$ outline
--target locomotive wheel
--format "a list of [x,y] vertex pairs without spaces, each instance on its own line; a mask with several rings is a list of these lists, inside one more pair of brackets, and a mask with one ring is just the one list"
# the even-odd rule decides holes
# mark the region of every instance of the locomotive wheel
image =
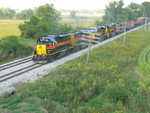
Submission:
[[67,55],[71,54],[73,51],[73,49],[68,49],[67,51]]
[[49,61],[51,62],[55,60],[56,56],[57,55],[52,55],[50,56],[49,57]]
[[74,52],[76,52],[80,50],[80,47],[78,46],[74,48]]

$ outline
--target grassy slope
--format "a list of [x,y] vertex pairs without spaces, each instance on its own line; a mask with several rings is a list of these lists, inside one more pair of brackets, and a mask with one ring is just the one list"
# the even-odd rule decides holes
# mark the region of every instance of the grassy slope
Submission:
[[143,50],[139,57],[138,62],[139,68],[142,73],[146,76],[149,76],[150,78],[150,46],[149,46]]
[[[14,111],[16,113],[25,112],[34,112],[39,113],[43,110],[46,110],[50,113],[56,113],[60,112],[67,113],[94,113],[92,112],[99,113],[132,113],[141,113],[150,111],[150,78],[140,73],[138,69],[138,60],[139,56],[144,49],[150,44],[150,34],[149,29],[144,32],[143,28],[139,30],[131,33],[126,36],[126,43],[123,43],[123,39],[121,38],[115,41],[109,43],[90,52],[90,63],[86,65],[86,54],[77,59],[67,63],[59,67],[48,75],[46,78],[37,80],[35,83],[30,83],[24,86],[26,88],[19,88],[19,89],[16,95],[12,96],[4,95],[8,98],[3,99],[0,103],[3,109]],[[24,106],[23,103],[27,103]]]

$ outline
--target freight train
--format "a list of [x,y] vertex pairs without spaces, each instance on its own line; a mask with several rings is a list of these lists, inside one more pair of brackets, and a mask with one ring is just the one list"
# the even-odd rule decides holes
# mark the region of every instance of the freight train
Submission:
[[33,51],[33,55],[32,60],[36,63],[46,63],[54,60],[57,58],[71,53],[87,47],[87,43],[89,43],[84,39],[88,39],[92,32],[96,36],[92,36],[92,39],[95,40],[102,41],[119,34],[123,32],[125,27],[127,31],[133,28],[144,24],[146,20],[146,18],[139,18],[135,21],[130,21],[126,22],[126,25],[122,23],[115,23],[103,26],[92,27],[88,29],[70,33],[64,34],[54,35],[50,35],[46,37],[42,37],[37,40],[37,44],[34,53]]

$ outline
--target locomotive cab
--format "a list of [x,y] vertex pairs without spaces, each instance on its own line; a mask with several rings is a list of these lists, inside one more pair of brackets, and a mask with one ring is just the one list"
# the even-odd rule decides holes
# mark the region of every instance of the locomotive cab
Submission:
[[97,31],[96,36],[99,37],[103,37],[104,33],[105,26],[98,26],[100,27],[96,27],[98,28]]
[[50,48],[56,47],[55,46],[57,43],[55,39],[51,36],[49,37],[42,37],[37,40],[37,43],[36,48],[33,54],[32,60],[37,63],[46,63],[47,62],[49,58],[48,58],[47,54],[51,52],[49,51],[47,51],[48,46]]
[[116,24],[115,31],[116,29],[115,33],[116,31],[116,34],[122,33],[124,31],[123,26],[123,24],[117,23]]

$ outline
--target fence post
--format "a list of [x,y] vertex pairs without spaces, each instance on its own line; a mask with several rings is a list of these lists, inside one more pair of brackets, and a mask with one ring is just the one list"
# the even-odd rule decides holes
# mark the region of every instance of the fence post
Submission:
[[91,33],[90,35],[90,39],[88,45],[87,58],[86,63],[87,65],[89,61],[90,51],[91,47],[92,37],[94,37],[94,33]]
[[126,34],[126,21],[125,19],[124,30],[124,36],[123,41],[125,44]]
[[145,25],[145,31],[147,28],[147,18],[146,16]]

